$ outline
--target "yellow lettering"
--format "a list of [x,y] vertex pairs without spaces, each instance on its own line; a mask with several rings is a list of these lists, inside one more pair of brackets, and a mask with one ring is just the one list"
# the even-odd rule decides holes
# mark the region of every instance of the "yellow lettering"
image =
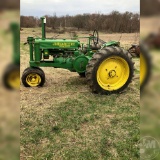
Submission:
[[54,42],[53,45],[59,47],[70,47],[75,45],[75,43],[71,42]]

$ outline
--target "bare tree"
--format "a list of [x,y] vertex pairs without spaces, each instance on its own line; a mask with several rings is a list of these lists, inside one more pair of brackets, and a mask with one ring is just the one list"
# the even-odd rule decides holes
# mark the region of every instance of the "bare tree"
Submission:
[[[59,28],[63,29],[67,29],[67,27],[74,27],[78,29],[79,30],[88,30],[88,31],[92,30],[97,29],[101,31],[106,31],[111,33],[114,32],[121,33],[139,32],[140,18],[139,14],[136,13],[134,14],[130,12],[120,13],[118,11],[114,11],[109,14],[106,14],[108,15],[98,13],[94,14],[81,14],[73,16],[69,16],[69,15],[59,17],[54,14],[52,15],[54,16],[46,15],[47,21],[47,27],[51,27],[53,29]],[[40,26],[40,19],[36,17],[28,16],[21,16],[21,27],[35,27]]]

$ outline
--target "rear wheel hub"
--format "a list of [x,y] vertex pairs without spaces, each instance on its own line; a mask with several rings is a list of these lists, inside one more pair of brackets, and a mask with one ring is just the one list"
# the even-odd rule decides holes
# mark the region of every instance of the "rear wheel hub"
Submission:
[[108,74],[110,78],[112,78],[116,76],[116,71],[115,70],[111,70],[111,72],[110,70]]

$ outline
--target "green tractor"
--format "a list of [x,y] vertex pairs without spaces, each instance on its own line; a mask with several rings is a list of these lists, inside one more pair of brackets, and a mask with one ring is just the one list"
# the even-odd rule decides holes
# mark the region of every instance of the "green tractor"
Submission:
[[[90,35],[87,37],[77,37],[77,39],[56,39],[46,38],[45,27],[46,21],[46,17],[41,17],[42,25],[42,38],[28,37],[25,44],[29,44],[30,50],[30,67],[25,69],[22,75],[22,82],[25,87],[30,87],[43,86],[45,82],[45,74],[40,67],[50,67],[67,69],[73,72],[77,72],[81,76],[85,77],[93,93],[97,93],[104,94],[117,93],[123,91],[128,86],[132,79],[134,70],[133,67],[134,63],[132,62],[131,57],[127,51],[120,47],[120,43],[115,41],[105,42],[103,40],[99,39],[98,32],[95,30],[92,35]],[[84,38],[88,39],[88,43],[85,45],[79,41],[80,38]]]

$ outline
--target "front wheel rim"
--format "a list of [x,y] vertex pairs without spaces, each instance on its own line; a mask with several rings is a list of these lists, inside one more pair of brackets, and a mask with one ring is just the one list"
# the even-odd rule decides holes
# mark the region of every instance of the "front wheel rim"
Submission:
[[33,87],[38,86],[41,82],[41,78],[38,74],[34,73],[29,74],[26,78],[26,82],[29,86]]
[[18,71],[14,71],[10,73],[7,79],[7,82],[9,86],[13,89],[19,89],[20,87],[20,72]]

